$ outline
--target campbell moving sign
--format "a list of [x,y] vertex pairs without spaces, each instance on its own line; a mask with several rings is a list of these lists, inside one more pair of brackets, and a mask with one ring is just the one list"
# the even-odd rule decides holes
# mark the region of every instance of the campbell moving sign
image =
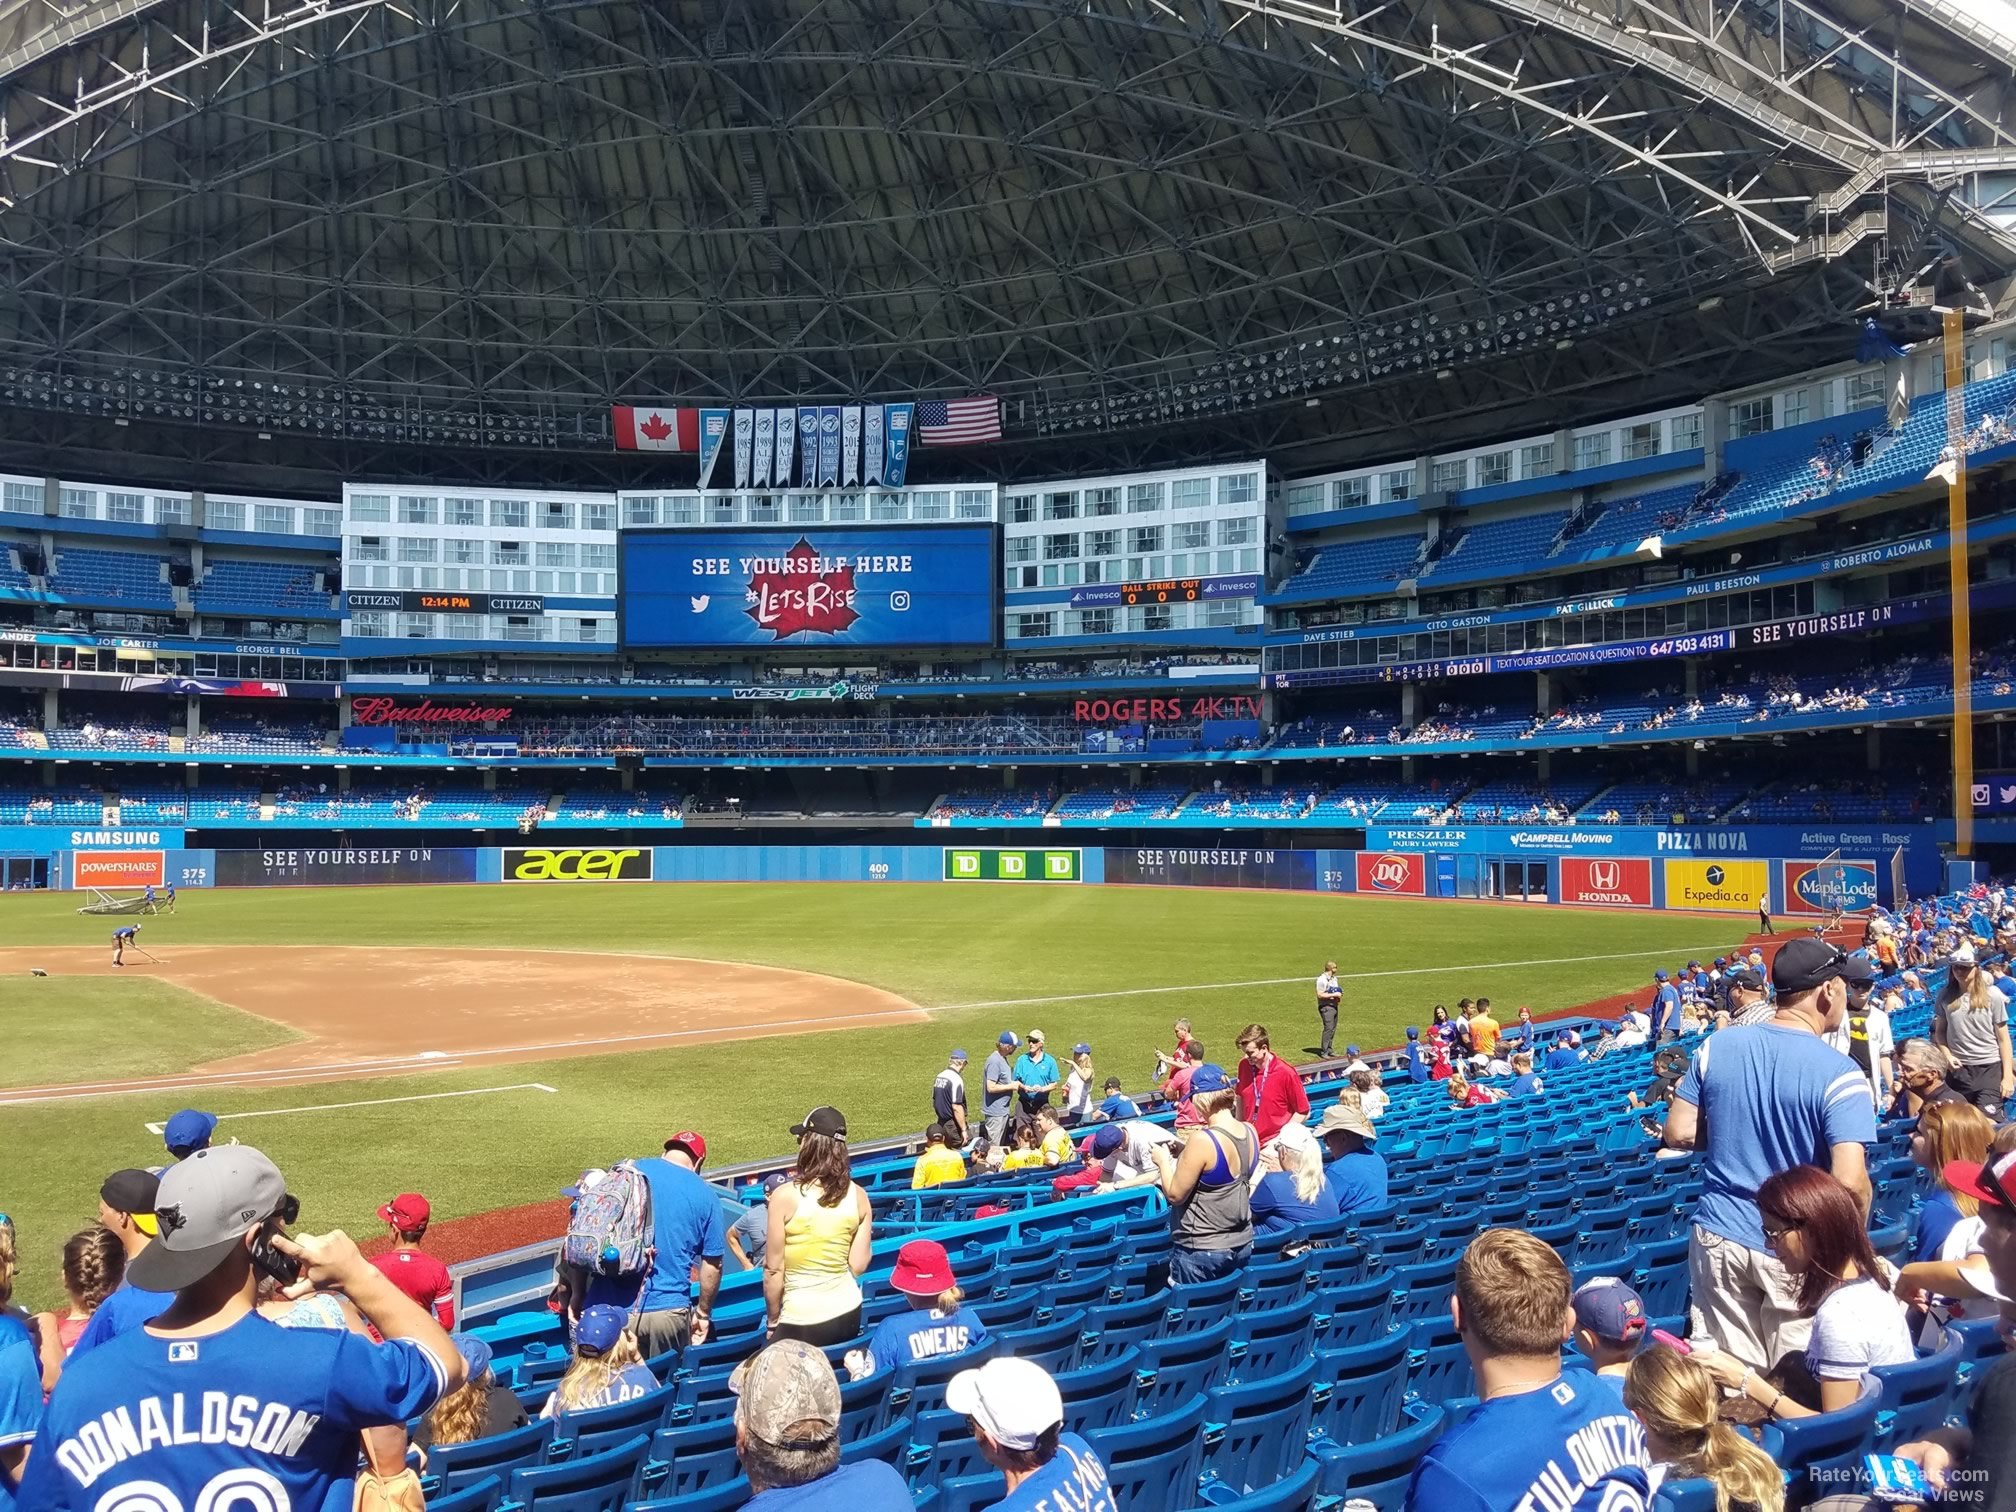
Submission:
[[515,711],[509,707],[474,704],[438,704],[428,698],[417,704],[401,705],[388,696],[356,697],[352,704],[352,723],[361,726],[377,726],[414,724],[443,726],[496,724],[510,719]]

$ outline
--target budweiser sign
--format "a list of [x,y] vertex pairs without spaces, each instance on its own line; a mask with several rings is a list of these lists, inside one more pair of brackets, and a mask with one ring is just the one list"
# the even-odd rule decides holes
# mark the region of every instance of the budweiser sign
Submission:
[[437,704],[429,699],[410,705],[400,705],[388,697],[361,697],[354,700],[352,706],[352,724],[364,726],[415,724],[441,725],[490,724],[508,720],[514,712],[511,708],[468,704]]

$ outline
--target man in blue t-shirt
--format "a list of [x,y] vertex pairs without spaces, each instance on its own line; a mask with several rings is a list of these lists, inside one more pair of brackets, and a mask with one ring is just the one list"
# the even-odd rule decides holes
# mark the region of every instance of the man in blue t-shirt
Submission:
[[1723,1350],[1759,1372],[1806,1344],[1812,1321],[1797,1307],[1798,1285],[1770,1250],[1754,1197],[1769,1177],[1805,1163],[1830,1171],[1868,1208],[1871,1195],[1865,1148],[1877,1137],[1867,1078],[1850,1058],[1826,1044],[1821,1036],[1839,1028],[1847,1012],[1846,953],[1816,937],[1799,937],[1781,947],[1771,965],[1777,1005],[1769,1021],[1724,1030],[1703,1043],[1669,1102],[1662,1139],[1669,1148],[1704,1148],[1703,1194],[1695,1207],[1689,1252],[1692,1336],[1711,1338]]
[[24,1460],[32,1446],[43,1416],[40,1368],[34,1340],[22,1319],[0,1312],[0,1512],[14,1512],[19,1504],[16,1497]]
[[820,1350],[798,1339],[782,1339],[769,1344],[734,1369],[728,1384],[737,1398],[734,1418],[737,1455],[753,1493],[742,1512],[824,1512],[843,1507],[849,1512],[912,1512],[913,1501],[902,1474],[877,1458],[844,1465],[840,1461],[841,1390],[831,1364]]
[[1667,970],[1661,969],[1655,972],[1656,987],[1649,1013],[1650,1019],[1649,1040],[1656,1045],[1662,1032],[1670,1031],[1677,1032],[1680,1018],[1681,995],[1670,979]]
[[1043,1031],[1033,1028],[1027,1035],[1023,1054],[1014,1062],[1014,1078],[1017,1085],[1017,1105],[1020,1112],[1033,1116],[1037,1110],[1048,1105],[1052,1093],[1063,1080],[1057,1060],[1047,1052]]
[[1116,1076],[1107,1078],[1104,1083],[1104,1098],[1095,1111],[1096,1118],[1107,1121],[1117,1121],[1135,1119],[1140,1116],[1138,1105],[1124,1094],[1122,1080]]
[[[108,1508],[290,1508],[310,1512],[350,1500],[362,1430],[416,1417],[466,1378],[464,1359],[432,1314],[404,1295],[341,1234],[286,1238],[279,1225],[298,1209],[276,1167],[259,1151],[238,1145],[198,1152],[162,1177],[155,1207],[161,1233],[129,1266],[128,1278],[139,1290],[174,1294],[161,1317],[68,1362],[47,1408],[20,1492],[21,1504],[38,1512],[88,1512]],[[334,1291],[349,1299],[387,1342],[343,1330],[285,1329],[255,1311],[255,1293],[261,1273],[295,1276],[294,1292]]]
[[1419,1044],[1420,1032],[1418,1026],[1409,1026],[1406,1031],[1405,1059],[1408,1078],[1411,1083],[1422,1083],[1429,1079],[1430,1071],[1428,1061]]
[[1571,1034],[1564,1032],[1555,1041],[1553,1047],[1547,1052],[1544,1062],[1544,1069],[1551,1072],[1568,1069],[1580,1064],[1582,1056]]
[[998,1039],[996,1047],[983,1065],[983,1122],[987,1139],[992,1146],[1000,1147],[1006,1143],[1008,1122],[1014,1110],[1016,1083],[1013,1055],[1020,1042],[1013,1031],[1003,1030]]
[[1378,1136],[1375,1127],[1359,1107],[1340,1102],[1328,1108],[1314,1130],[1323,1142],[1325,1158],[1325,1179],[1342,1215],[1382,1207],[1389,1201],[1388,1171],[1384,1160],[1374,1149]]
[[1471,1242],[1458,1264],[1450,1312],[1473,1369],[1480,1405],[1429,1449],[1413,1472],[1407,1496],[1407,1512],[1505,1512],[1524,1507],[1546,1507],[1558,1512],[1644,1512],[1651,1504],[1650,1459],[1642,1426],[1588,1371],[1562,1372],[1561,1347],[1573,1330],[1570,1273],[1558,1254],[1537,1237],[1520,1230],[1490,1229]]
[[1049,1373],[1032,1361],[1005,1356],[954,1376],[946,1386],[946,1407],[969,1418],[982,1457],[1005,1476],[1007,1495],[991,1504],[990,1512],[1119,1512],[1106,1469],[1086,1440],[1062,1430],[1064,1407],[1060,1391]]
[[[705,1341],[723,1268],[726,1230],[718,1193],[697,1174],[706,1156],[706,1144],[699,1134],[684,1130],[666,1142],[664,1156],[642,1158],[633,1163],[650,1187],[654,1254],[637,1306],[636,1335],[639,1349],[647,1360]],[[694,1300],[691,1281],[697,1264],[699,1272],[699,1296]]]

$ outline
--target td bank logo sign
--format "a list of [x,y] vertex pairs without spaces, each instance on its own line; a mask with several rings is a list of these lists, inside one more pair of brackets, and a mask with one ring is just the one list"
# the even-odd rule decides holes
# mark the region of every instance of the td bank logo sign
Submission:
[[650,849],[580,848],[511,848],[503,851],[503,880],[507,882],[601,882],[653,880],[653,854]]
[[1080,880],[1081,851],[1076,849],[1060,850],[949,849],[943,851],[943,877],[949,881],[986,881],[1074,883]]

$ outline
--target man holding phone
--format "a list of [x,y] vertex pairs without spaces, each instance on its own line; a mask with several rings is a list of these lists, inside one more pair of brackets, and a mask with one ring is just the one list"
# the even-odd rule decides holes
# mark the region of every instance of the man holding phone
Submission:
[[[43,1512],[82,1512],[109,1506],[322,1508],[356,1477],[361,1431],[417,1416],[464,1381],[466,1367],[445,1329],[363,1258],[346,1234],[286,1237],[279,1226],[298,1209],[275,1165],[258,1151],[241,1145],[199,1151],[163,1175],[154,1208],[160,1235],[128,1267],[127,1282],[140,1290],[174,1294],[165,1313],[69,1364],[51,1398],[22,1481],[21,1505]],[[325,1289],[346,1296],[387,1341],[381,1346],[349,1331],[283,1328],[255,1311],[255,1294],[261,1272],[285,1280],[290,1297]]]

